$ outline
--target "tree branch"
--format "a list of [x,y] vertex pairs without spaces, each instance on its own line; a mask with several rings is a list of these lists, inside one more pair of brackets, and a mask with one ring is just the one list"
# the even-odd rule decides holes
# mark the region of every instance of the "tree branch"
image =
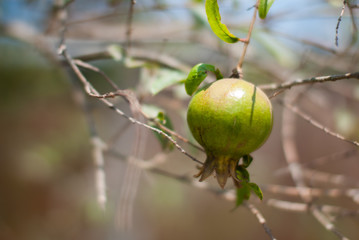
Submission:
[[321,83],[325,82],[336,81],[354,78],[359,80],[359,72],[352,72],[354,73],[349,73],[337,75],[322,76],[309,78],[305,79],[300,79],[293,81],[277,84],[276,83],[270,84],[259,85],[258,87],[259,87],[264,90],[284,90],[292,88],[292,87],[297,86],[309,84]]
[[343,136],[338,133],[336,133],[324,126],[305,113],[295,106],[292,105],[285,102],[282,102],[283,105],[288,109],[302,118],[317,128],[332,136],[333,136],[339,139],[347,142],[359,147],[359,143],[358,141],[354,141],[347,139]]
[[257,0],[257,1],[254,7],[254,11],[252,19],[250,23],[250,24],[247,36],[245,39],[243,48],[242,53],[236,68],[236,73],[235,73],[235,70],[234,73],[235,74],[238,74],[238,78],[243,78],[243,72],[242,67],[247,50],[248,46],[250,42],[251,35],[254,27],[254,25],[258,11],[259,0]]
[[[98,92],[87,80],[75,63],[71,56],[67,52],[65,43],[62,43],[59,48],[59,53],[64,56],[67,62],[76,75],[83,84],[84,88],[88,95],[99,98],[102,102],[121,116],[129,120],[131,123],[136,124],[158,133],[158,134],[162,135],[172,142],[179,151],[194,161],[202,165],[203,163],[188,153],[170,136],[166,133],[161,130],[151,126],[139,121],[132,117],[127,115],[122,111],[120,109],[116,108],[114,104],[110,102],[100,94]],[[131,103],[132,102],[137,101],[137,98],[133,101],[126,95],[127,100]],[[125,89],[120,91],[126,91]],[[122,92],[121,93],[123,96]],[[131,106],[134,107],[136,106]]]
[[343,3],[342,9],[339,17],[337,23],[335,31],[335,45],[338,46],[339,39],[338,34],[339,36],[339,31],[340,23],[342,19],[342,17],[344,13],[346,4],[347,4],[346,1],[347,0],[344,0]]

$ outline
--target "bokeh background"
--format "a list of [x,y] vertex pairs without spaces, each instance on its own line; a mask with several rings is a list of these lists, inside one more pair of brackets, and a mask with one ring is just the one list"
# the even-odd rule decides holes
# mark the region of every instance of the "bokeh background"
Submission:
[[[196,164],[177,150],[163,150],[160,143],[152,132],[142,129],[140,145],[136,148],[136,128],[126,120],[106,107],[96,99],[85,96],[81,85],[61,57],[57,55],[62,27],[59,7],[68,1],[36,0],[0,0],[0,235],[0,239],[8,240],[75,239],[154,239],[269,239],[253,214],[243,206],[234,210],[235,204],[214,193],[147,170],[142,170],[134,199],[131,228],[124,230],[118,222],[127,166],[125,159],[136,152],[141,159],[149,160],[163,153],[165,161],[157,166],[162,170],[180,176],[191,176],[197,172]],[[330,1],[318,0],[292,1],[276,0],[266,20],[257,20],[244,66],[245,79],[258,84],[358,71],[359,55],[356,29],[358,10],[346,8],[339,29],[339,47],[335,46],[335,30],[343,3],[335,0]],[[203,62],[216,65],[228,77],[238,61],[243,44],[226,44],[217,39],[208,26],[204,10],[204,1],[137,0],[133,17],[132,46],[145,55],[149,51],[157,57],[165,55],[191,66]],[[104,52],[113,44],[126,45],[130,0],[76,0],[69,4],[66,19],[67,26],[66,41],[69,53],[75,57]],[[296,103],[314,119],[349,139],[359,141],[359,80],[350,79],[303,88]],[[301,162],[314,170],[344,177],[346,183],[335,187],[346,189],[358,187],[359,156],[353,145],[328,135],[300,118],[296,118],[292,123],[296,130],[295,141]],[[161,67],[135,67],[108,58],[89,61],[106,73],[121,88],[135,91],[142,104],[161,107],[170,118],[175,131],[191,139],[185,120],[186,107],[189,101],[182,84],[176,84],[154,95],[150,91]],[[338,239],[334,234],[324,229],[309,213],[284,211],[268,206],[267,201],[272,198],[300,202],[301,198],[265,192],[262,203],[252,195],[251,201],[263,214],[277,239]],[[249,169],[252,181],[263,187],[273,184],[295,186],[288,172],[282,148],[282,134],[283,94],[273,99],[275,121],[272,135],[264,146],[253,154],[255,160]],[[90,138],[91,127],[95,127],[99,137],[110,146],[112,151],[105,152],[105,167],[108,201],[104,213],[97,203],[94,173],[95,169]],[[237,36],[246,36],[255,1],[247,0],[219,0],[222,19]],[[314,198],[315,204],[329,204],[352,210],[350,216],[342,216],[333,220],[339,230],[351,239],[359,239],[358,205],[348,197],[330,198]],[[112,89],[98,74],[84,70],[84,74],[93,85],[103,93]],[[314,177],[307,182],[311,186],[329,189],[334,186],[327,182],[317,182]],[[114,104],[131,116],[128,102],[115,98]],[[181,142],[184,148],[199,159],[204,160],[205,155]],[[208,182],[219,192],[215,179]],[[285,92],[291,96],[292,89]]]

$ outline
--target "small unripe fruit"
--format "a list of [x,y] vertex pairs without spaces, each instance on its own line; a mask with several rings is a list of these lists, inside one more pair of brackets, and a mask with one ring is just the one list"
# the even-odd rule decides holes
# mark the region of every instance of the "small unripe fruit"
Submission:
[[194,137],[206,152],[207,158],[199,173],[196,176],[202,181],[208,177],[215,171],[218,183],[223,189],[229,176],[231,176],[237,182],[236,172],[236,168],[241,157],[251,153],[262,145],[270,135],[273,123],[272,114],[272,107],[270,101],[264,92],[250,83],[246,81],[238,79],[224,79],[213,82],[210,86],[199,90],[192,99],[189,105],[187,113],[187,120],[189,128]]

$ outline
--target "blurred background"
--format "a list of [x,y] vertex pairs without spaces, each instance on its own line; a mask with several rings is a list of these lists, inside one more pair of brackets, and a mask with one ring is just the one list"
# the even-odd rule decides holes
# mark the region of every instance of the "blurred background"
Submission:
[[[66,26],[66,42],[69,54],[92,64],[108,75],[122,89],[132,89],[143,107],[149,112],[164,111],[175,131],[194,142],[187,127],[185,117],[188,100],[182,82],[191,67],[200,62],[212,64],[219,68],[225,76],[229,76],[237,63],[244,44],[228,44],[220,41],[209,28],[204,9],[204,1],[145,0],[136,2],[131,20],[130,0],[0,0],[0,239],[8,240],[75,239],[154,239],[270,239],[256,218],[245,206],[234,210],[235,202],[224,199],[214,179],[208,180],[213,192],[185,182],[175,176],[190,178],[197,172],[196,163],[146,129],[138,128],[96,99],[86,95],[81,84],[61,56],[57,54],[64,22]],[[359,185],[359,157],[357,149],[353,144],[337,139],[294,115],[288,120],[281,102],[295,96],[294,104],[324,126],[351,140],[359,141],[359,79],[348,80],[298,87],[272,98],[275,122],[272,134],[264,146],[253,153],[254,161],[250,168],[251,180],[263,188],[264,198],[261,202],[253,195],[250,201],[260,210],[276,239],[338,239],[336,235],[326,229],[308,212],[283,210],[269,205],[271,199],[302,203],[301,197],[270,192],[270,185],[294,186],[283,151],[283,126],[289,126],[294,133],[292,138],[309,187],[325,189],[357,189]],[[257,19],[243,68],[245,79],[258,85],[358,71],[359,61],[357,21],[358,10],[356,1],[349,1],[338,28],[339,46],[335,45],[336,28],[343,6],[343,0],[312,0],[292,1],[276,0],[265,20]],[[358,200],[341,194],[337,197],[318,196],[313,199],[313,204],[335,206],[337,211],[328,217],[348,239],[359,239]],[[245,38],[253,12],[254,0],[218,0],[223,21],[235,35]],[[104,167],[107,199],[105,212],[97,202],[96,171],[91,136],[94,132],[108,146],[104,153]],[[99,92],[104,93],[114,90],[99,74],[85,69],[83,73]],[[127,163],[131,156],[151,162],[159,161],[155,171],[135,168]],[[132,114],[127,102],[119,97],[110,101],[128,115]],[[205,155],[189,145],[178,141],[187,151],[203,162]],[[132,26],[130,45],[128,31],[130,21]],[[125,46],[133,57],[127,57],[124,53]],[[161,65],[162,59],[172,67]],[[234,188],[229,183],[227,189]]]

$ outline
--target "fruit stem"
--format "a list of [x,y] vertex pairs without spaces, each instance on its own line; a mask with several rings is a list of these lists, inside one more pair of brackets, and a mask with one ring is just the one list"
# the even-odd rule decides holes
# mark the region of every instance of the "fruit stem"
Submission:
[[244,43],[242,54],[236,68],[238,72],[240,80],[241,79],[243,78],[243,74],[242,67],[246,53],[250,40],[251,36],[255,21],[256,21],[256,17],[258,10],[259,0],[256,1],[254,13],[250,24],[247,36],[244,40],[245,40]]

